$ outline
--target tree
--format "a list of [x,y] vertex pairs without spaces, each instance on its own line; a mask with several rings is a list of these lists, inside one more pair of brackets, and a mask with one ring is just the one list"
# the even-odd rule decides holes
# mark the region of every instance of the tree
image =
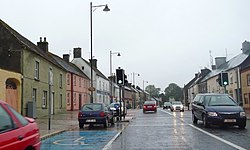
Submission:
[[150,95],[152,97],[159,97],[160,92],[160,88],[155,88],[155,86],[153,85],[149,85],[145,88],[145,92],[146,90]]
[[176,100],[182,101],[183,99],[183,89],[176,84],[174,83],[170,83],[168,87],[166,88],[164,92],[165,92],[166,97],[169,101],[170,98],[172,98]]

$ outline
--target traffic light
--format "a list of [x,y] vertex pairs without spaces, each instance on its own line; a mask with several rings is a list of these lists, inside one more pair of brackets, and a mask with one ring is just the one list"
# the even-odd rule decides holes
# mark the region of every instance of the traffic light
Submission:
[[220,86],[227,86],[229,83],[228,77],[228,73],[224,72],[223,72],[219,74],[217,80],[216,80]]
[[222,74],[221,72],[222,76],[221,74],[222,78],[222,85],[225,86],[229,84],[228,77],[228,73],[223,72]]
[[116,69],[116,77],[117,81],[116,79],[118,85],[124,85],[124,70],[119,67],[120,68]]

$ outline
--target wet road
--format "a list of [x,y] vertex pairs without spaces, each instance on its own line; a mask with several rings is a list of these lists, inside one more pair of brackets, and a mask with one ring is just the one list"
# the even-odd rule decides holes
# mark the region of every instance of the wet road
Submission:
[[110,145],[109,149],[114,150],[121,149],[125,150],[142,149],[146,149],[150,150],[155,149],[172,149],[195,150],[200,149],[204,150],[219,149],[221,150],[250,149],[250,134],[249,119],[245,130],[240,130],[236,127],[231,127],[223,128],[214,126],[207,129],[202,127],[201,122],[198,122],[198,125],[193,125],[191,119],[191,111],[179,112],[172,112],[167,110],[163,110],[159,108],[157,113],[151,113],[143,114],[141,110],[131,124],[127,127],[118,138]]

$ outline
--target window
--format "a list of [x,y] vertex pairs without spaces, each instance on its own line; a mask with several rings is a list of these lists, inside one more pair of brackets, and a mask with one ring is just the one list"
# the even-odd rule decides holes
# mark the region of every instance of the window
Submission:
[[23,126],[27,125],[28,123],[28,121],[20,114],[11,107],[9,105],[8,107],[19,121],[20,121]]
[[69,106],[70,102],[70,93],[67,93],[67,103]]
[[11,123],[13,122],[8,114],[2,106],[0,106],[0,123],[1,121],[0,128],[0,133],[3,133],[10,130],[14,128],[13,124]]
[[47,91],[43,91],[42,104],[42,108],[47,108]]
[[68,74],[67,77],[67,85],[70,85],[70,74]]
[[76,86],[76,76],[74,76],[74,86]]
[[235,83],[233,81],[233,76],[231,72],[230,75],[230,84],[231,84]]
[[63,78],[61,73],[60,75],[59,84],[59,88],[62,88],[62,78]]
[[76,104],[76,93],[74,93],[73,102],[75,106]]
[[60,94],[59,104],[59,108],[62,108],[62,94]]
[[38,80],[39,80],[39,62],[37,61],[35,61],[35,79]]
[[32,94],[32,98],[33,102],[36,102],[37,98],[37,91],[34,87]]
[[81,78],[79,76],[79,87],[81,87]]
[[250,74],[247,74],[247,85],[250,86]]

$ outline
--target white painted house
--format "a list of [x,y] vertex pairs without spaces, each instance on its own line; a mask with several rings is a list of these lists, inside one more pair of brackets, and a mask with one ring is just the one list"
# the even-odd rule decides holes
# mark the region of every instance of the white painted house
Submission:
[[[95,89],[95,91],[93,93],[93,102],[102,102],[106,104],[110,104],[110,99],[109,94],[110,83],[109,79],[102,74],[97,68],[97,59],[92,59],[93,79],[93,86]],[[91,79],[91,66],[90,62],[87,61],[81,57],[81,48],[74,48],[74,54],[72,62],[74,64]]]

